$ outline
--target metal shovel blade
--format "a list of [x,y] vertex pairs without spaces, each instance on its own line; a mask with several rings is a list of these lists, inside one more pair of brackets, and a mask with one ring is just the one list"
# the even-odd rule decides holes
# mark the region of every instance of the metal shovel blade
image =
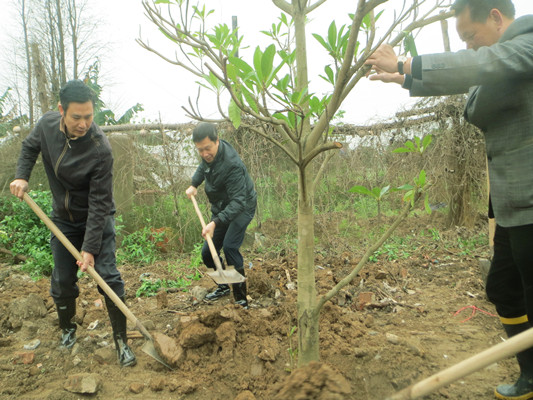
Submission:
[[240,283],[245,282],[246,278],[241,274],[235,270],[233,266],[228,266],[225,270],[219,269],[213,272],[206,272],[217,284],[225,284]]
[[148,340],[147,340],[143,346],[142,349],[143,352],[152,357],[160,363],[164,365],[166,367],[171,370],[175,370],[163,360],[155,348],[155,347],[152,341]]

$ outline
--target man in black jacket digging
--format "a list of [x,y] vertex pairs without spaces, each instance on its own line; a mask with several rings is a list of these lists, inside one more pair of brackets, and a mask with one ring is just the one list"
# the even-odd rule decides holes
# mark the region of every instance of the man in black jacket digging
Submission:
[[[70,349],[76,341],[76,324],[71,321],[76,312],[76,298],[80,295],[77,283],[77,267],[84,271],[91,265],[120,298],[124,300],[124,282],[116,267],[114,214],[115,208],[112,192],[112,173],[113,161],[110,144],[101,130],[93,121],[95,96],[93,91],[80,80],[74,80],[66,83],[60,92],[59,112],[47,112],[23,142],[15,179],[10,185],[11,193],[22,199],[28,188],[28,179],[40,153],[53,196],[52,220],[77,249],[81,250],[83,262],[78,262],[53,234],[51,238],[51,247],[54,260],[50,293],[55,302],[62,331],[61,346]],[[98,288],[105,300],[112,327],[119,362],[121,366],[134,366],[137,358],[127,344],[126,327],[126,318],[120,309]]]
[[[193,130],[193,141],[202,159],[200,164],[192,178],[192,184],[186,191],[188,198],[197,194],[197,187],[205,181],[205,191],[211,204],[212,219],[202,231],[202,237],[211,236],[218,254],[223,249],[227,264],[233,266],[240,274],[245,275],[242,255],[239,249],[242,244],[247,227],[255,214],[257,198],[253,183],[245,166],[234,148],[227,142],[218,138],[215,125],[208,123],[201,123]],[[232,284],[235,302],[243,307],[248,309],[246,282]],[[214,300],[230,294],[229,285],[221,284],[214,291],[206,296],[206,300]],[[203,262],[210,268],[216,268],[207,243],[205,242],[202,251]]]

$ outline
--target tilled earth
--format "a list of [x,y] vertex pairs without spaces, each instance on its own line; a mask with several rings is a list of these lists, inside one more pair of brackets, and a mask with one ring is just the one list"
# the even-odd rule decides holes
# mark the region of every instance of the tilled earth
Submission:
[[[109,320],[95,285],[89,276],[80,280],[81,293],[76,317],[78,342],[70,352],[58,348],[59,331],[57,315],[49,294],[49,279],[33,281],[5,258],[0,266],[0,399],[177,399],[300,400],[383,399],[401,389],[502,341],[504,337],[493,307],[485,298],[478,257],[488,254],[488,245],[469,252],[457,247],[457,237],[467,238],[485,229],[483,225],[471,231],[442,231],[439,239],[415,233],[428,228],[426,222],[409,220],[407,231],[412,250],[400,256],[393,254],[392,247],[364,268],[358,277],[323,309],[320,324],[320,361],[297,370],[296,293],[296,254],[288,248],[260,252],[251,247],[245,251],[250,307],[247,311],[234,305],[230,296],[213,303],[201,301],[201,293],[214,288],[214,283],[206,276],[184,291],[159,292],[158,296],[135,298],[140,275],[148,271],[154,277],[171,279],[166,262],[143,268],[128,265],[120,267],[128,292],[126,303],[136,317],[152,332],[165,333],[183,348],[176,370],[169,370],[140,350],[145,340],[129,325],[130,342],[139,362],[133,368],[120,368],[116,361]],[[517,366],[509,358],[428,395],[427,399],[492,399],[495,384],[517,378]],[[324,294],[355,267],[365,249],[350,250],[346,247],[322,246],[316,256],[318,294]],[[94,383],[94,394],[79,394],[86,387],[79,383],[82,377]],[[275,240],[269,232],[266,239]]]

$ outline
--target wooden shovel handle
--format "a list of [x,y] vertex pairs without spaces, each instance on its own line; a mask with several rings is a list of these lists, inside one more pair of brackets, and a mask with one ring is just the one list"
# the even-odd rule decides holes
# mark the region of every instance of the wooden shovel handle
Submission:
[[[222,266],[220,260],[220,259],[216,251],[214,244],[210,235],[206,235],[206,239],[212,256],[213,260],[218,271],[222,271]],[[205,222],[194,195],[191,195],[191,200],[194,206],[196,212],[200,220],[203,229],[206,225]]]
[[[95,270],[92,266],[88,266],[87,272],[97,283],[113,302],[148,340],[152,340],[151,335],[141,323],[133,314],[116,294]],[[24,195],[24,200],[41,220],[60,241],[76,260],[83,262],[83,257],[77,249],[42,210],[26,192]]]
[[482,352],[462,361],[423,380],[406,388],[387,398],[386,400],[408,400],[418,398],[426,395],[442,387],[496,362],[516,354],[533,346],[533,329],[530,329],[510,338],[506,341],[491,347]]

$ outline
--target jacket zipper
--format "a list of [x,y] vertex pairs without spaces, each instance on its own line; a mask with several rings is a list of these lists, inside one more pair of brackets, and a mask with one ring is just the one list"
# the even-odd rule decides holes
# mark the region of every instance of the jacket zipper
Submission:
[[[57,173],[59,166],[59,165],[65,155],[68,148],[71,148],[70,144],[70,140],[67,136],[66,138],[66,142],[64,148],[57,161],[55,165],[54,172],[56,176],[56,177],[59,181],[58,172]],[[71,222],[75,222],[74,221],[73,217],[69,209],[69,192],[67,189],[65,195],[64,204],[65,208],[69,215],[69,218]]]

